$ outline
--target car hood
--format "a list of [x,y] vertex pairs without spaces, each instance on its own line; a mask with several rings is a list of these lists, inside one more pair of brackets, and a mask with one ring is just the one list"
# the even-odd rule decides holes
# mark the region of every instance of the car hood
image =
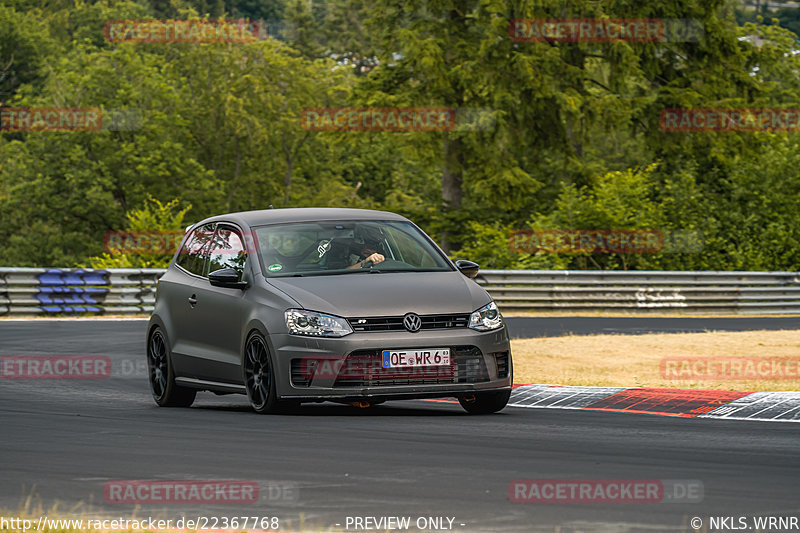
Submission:
[[347,317],[376,316],[400,316],[411,311],[420,315],[437,314],[469,313],[492,301],[487,292],[473,281],[456,271],[443,272],[385,273],[366,273],[303,277],[269,278],[268,282],[294,299],[306,309]]

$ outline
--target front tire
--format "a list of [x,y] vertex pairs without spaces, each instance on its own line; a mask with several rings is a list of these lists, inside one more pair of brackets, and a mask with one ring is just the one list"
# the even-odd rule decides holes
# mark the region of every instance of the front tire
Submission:
[[154,400],[160,407],[187,407],[191,406],[196,396],[196,390],[177,386],[174,379],[174,373],[165,337],[159,328],[154,328],[149,338],[147,347],[148,379]]
[[505,408],[510,398],[511,390],[501,391],[479,392],[474,394],[474,399],[468,400],[462,397],[458,399],[462,408],[470,414],[489,414],[497,412]]
[[296,402],[280,401],[277,396],[276,376],[265,340],[260,334],[254,333],[248,340],[246,346],[242,364],[246,391],[249,402],[254,411],[261,414],[285,412],[296,406]]

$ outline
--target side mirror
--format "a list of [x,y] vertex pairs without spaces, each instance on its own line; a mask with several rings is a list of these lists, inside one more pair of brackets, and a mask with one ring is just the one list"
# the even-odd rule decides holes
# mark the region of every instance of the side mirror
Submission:
[[210,285],[225,288],[246,289],[248,286],[247,282],[239,281],[239,274],[234,268],[224,268],[210,273],[209,276]]
[[471,279],[473,279],[477,276],[479,269],[479,265],[473,262],[465,260],[457,260],[455,263],[456,266],[461,273]]

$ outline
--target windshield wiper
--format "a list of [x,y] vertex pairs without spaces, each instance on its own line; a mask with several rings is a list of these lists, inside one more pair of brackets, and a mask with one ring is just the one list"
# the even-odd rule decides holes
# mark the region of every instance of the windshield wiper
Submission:
[[269,277],[276,277],[274,278],[287,277],[307,277],[324,276],[342,274],[367,273],[381,274],[388,273],[409,273],[432,272],[447,272],[447,270],[439,269],[392,269],[388,270],[384,269],[365,269],[361,268],[359,269],[339,269],[328,271],[318,271],[300,272],[291,274],[275,275]]
[[338,270],[324,271],[319,271],[301,272],[289,274],[289,273],[282,275],[276,275],[270,276],[275,278],[288,277],[310,277],[332,275],[340,274],[357,273],[368,273],[368,270],[360,269],[336,269]]

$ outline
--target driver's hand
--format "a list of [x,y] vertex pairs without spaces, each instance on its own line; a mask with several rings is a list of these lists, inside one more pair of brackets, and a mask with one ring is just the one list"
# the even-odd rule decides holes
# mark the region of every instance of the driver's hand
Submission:
[[364,264],[371,261],[373,264],[377,264],[382,262],[386,259],[385,258],[382,254],[376,253],[374,253],[369,256],[365,258],[362,264]]

